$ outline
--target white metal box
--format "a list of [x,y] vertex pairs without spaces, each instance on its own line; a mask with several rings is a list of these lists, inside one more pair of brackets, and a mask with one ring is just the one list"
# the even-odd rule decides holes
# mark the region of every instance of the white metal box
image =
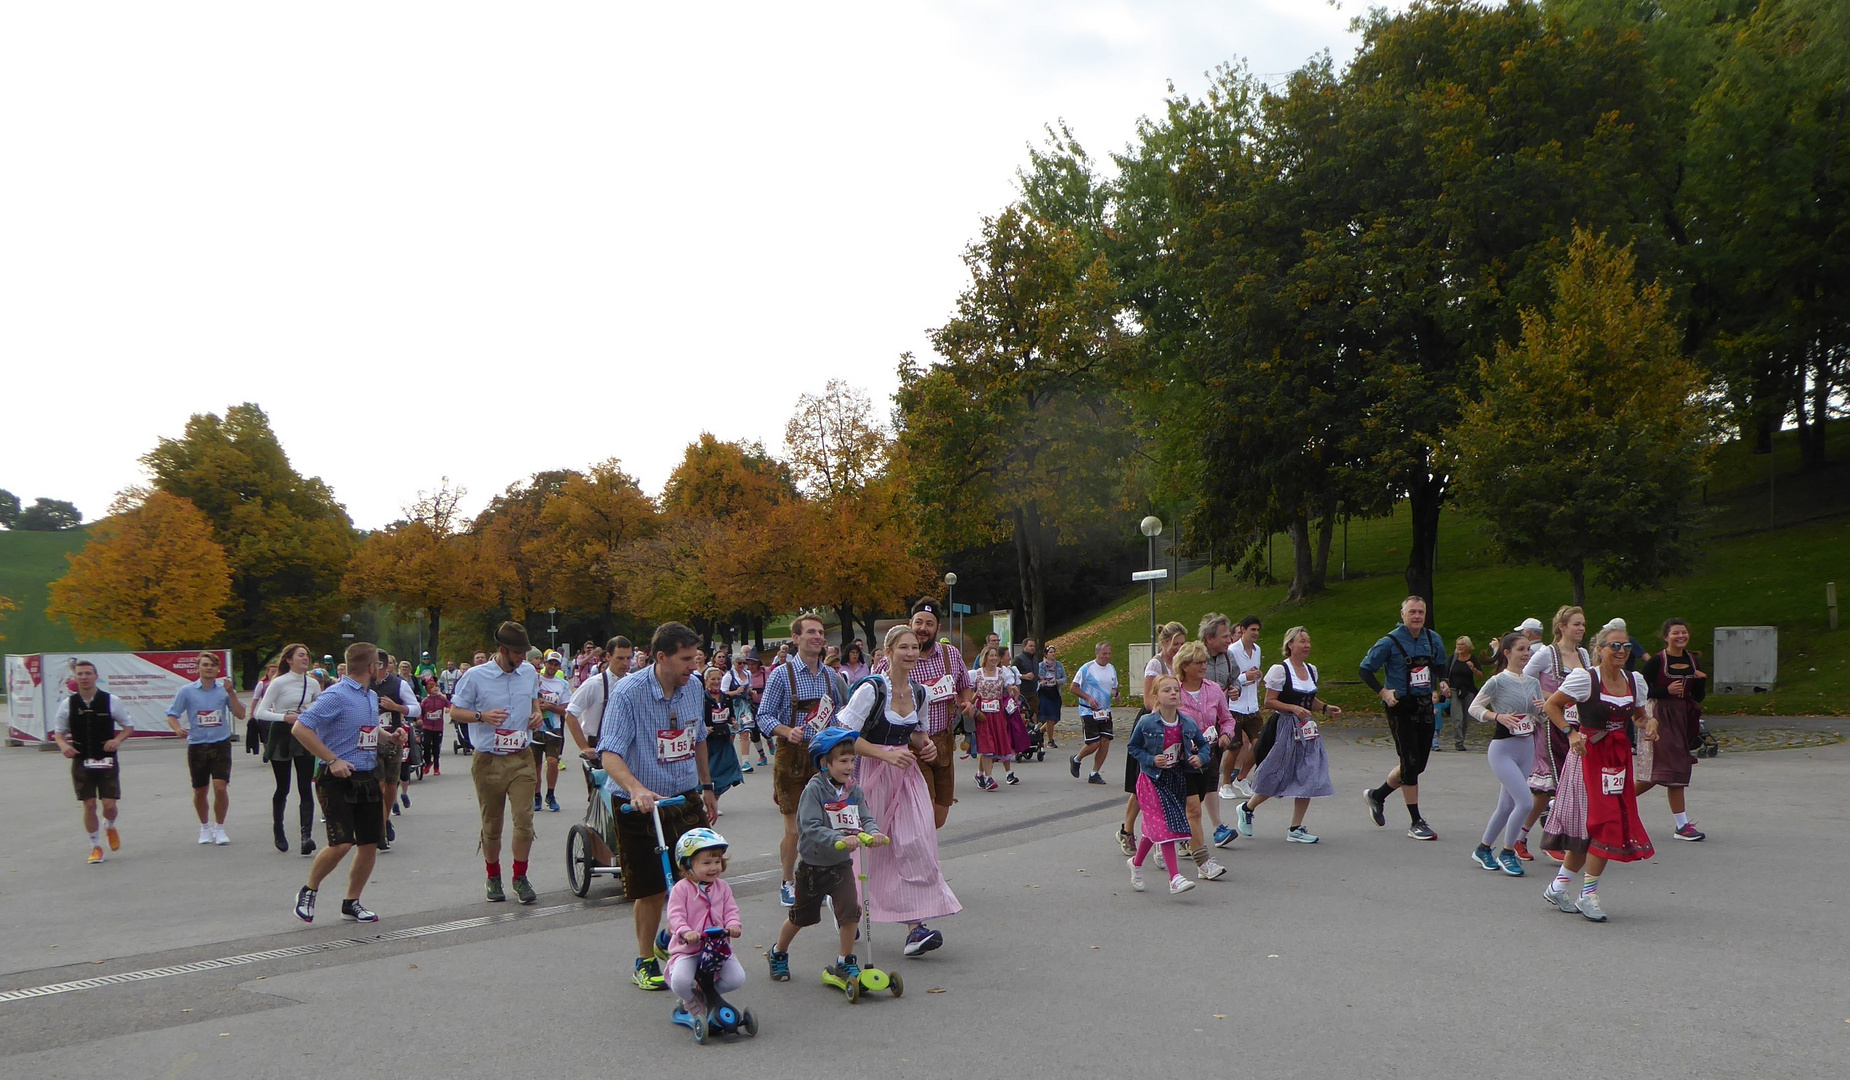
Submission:
[[1774,626],[1746,626],[1718,627],[1714,631],[1714,648],[1712,678],[1713,689],[1719,693],[1746,694],[1767,692],[1776,684],[1777,671],[1778,629]]

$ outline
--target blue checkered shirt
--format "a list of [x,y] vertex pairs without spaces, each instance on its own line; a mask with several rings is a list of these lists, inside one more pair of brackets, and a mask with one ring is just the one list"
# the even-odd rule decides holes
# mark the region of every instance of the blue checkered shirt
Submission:
[[376,764],[376,752],[370,749],[363,750],[358,747],[361,728],[379,725],[378,697],[375,691],[362,687],[350,677],[344,676],[315,699],[298,717],[298,722],[314,733],[338,759],[347,761],[357,772],[372,771]]
[[765,735],[771,735],[777,726],[794,726],[792,716],[794,703],[791,692],[793,677],[796,691],[794,700],[816,701],[828,696],[837,712],[847,701],[842,678],[831,668],[818,662],[816,669],[806,668],[799,658],[775,667],[768,675],[756,718],[760,731]]
[[[666,765],[657,760],[657,732],[669,729],[692,729],[696,755],[704,755],[707,735],[704,685],[691,677],[669,698],[664,695],[652,664],[626,676],[613,687],[600,726],[598,753],[614,753],[621,757],[638,782],[657,795],[667,797],[696,790],[699,784],[696,759]],[[630,795],[612,781],[609,787],[621,797]]]

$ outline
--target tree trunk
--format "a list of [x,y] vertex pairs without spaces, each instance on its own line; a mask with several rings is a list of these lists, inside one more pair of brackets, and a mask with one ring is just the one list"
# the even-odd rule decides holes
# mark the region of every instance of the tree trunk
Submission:
[[1023,622],[1029,636],[1041,641],[1045,631],[1045,533],[1038,510],[1038,503],[1031,500],[1013,510],[1015,542],[1018,565],[1018,592],[1024,607]]
[[1586,600],[1585,573],[1585,564],[1583,559],[1576,559],[1568,569],[1572,584],[1573,602],[1574,606],[1584,608]]
[[[1814,346],[1811,394],[1810,425],[1802,425],[1800,434],[1801,470],[1810,471],[1823,467],[1826,463],[1830,389],[1829,368],[1826,360],[1827,350]],[[1802,388],[1799,412],[1802,419],[1805,414]]]
[[1300,506],[1286,527],[1291,540],[1294,560],[1293,575],[1287,597],[1288,601],[1305,599],[1311,591],[1311,576],[1313,568],[1312,548],[1308,518],[1305,510]]
[[855,620],[855,612],[852,604],[847,602],[841,602],[836,605],[839,623],[839,647],[845,652],[852,637]]
[[1309,587],[1314,594],[1324,592],[1327,586],[1327,569],[1334,531],[1335,519],[1333,508],[1326,508],[1320,519],[1318,531],[1316,555]]
[[1434,584],[1437,528],[1445,494],[1445,482],[1439,478],[1428,477],[1416,480],[1410,485],[1409,497],[1412,537],[1405,579],[1410,595],[1417,595],[1425,600],[1428,611],[1427,626],[1437,626]]
[[752,637],[755,648],[762,654],[765,648],[763,635],[764,627],[764,617],[754,615],[750,621]]
[[881,647],[882,643],[881,639],[878,635],[876,627],[878,613],[877,610],[870,610],[862,614],[862,625],[869,655],[867,660],[871,665],[873,652]]
[[441,614],[441,606],[437,605],[428,606],[426,613],[428,625],[428,641],[427,650],[433,658],[440,657],[439,646],[439,637]]

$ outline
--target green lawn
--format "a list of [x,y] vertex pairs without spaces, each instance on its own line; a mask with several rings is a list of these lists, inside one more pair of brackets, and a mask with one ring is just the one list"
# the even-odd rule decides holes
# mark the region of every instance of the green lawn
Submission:
[[[1850,629],[1827,630],[1824,583],[1835,580],[1850,602],[1850,516],[1711,542],[1696,573],[1659,589],[1619,594],[1590,587],[1587,608],[1593,626],[1619,615],[1648,647],[1658,648],[1656,630],[1662,620],[1675,615],[1689,620],[1698,652],[1709,658],[1715,625],[1776,625],[1780,631],[1779,684],[1767,695],[1709,698],[1709,711],[1717,713],[1842,715],[1850,713]],[[1329,592],[1304,603],[1285,604],[1286,586],[1231,585],[1223,570],[1210,590],[1206,569],[1158,592],[1157,620],[1176,619],[1194,631],[1203,612],[1220,611],[1236,619],[1254,613],[1266,621],[1262,639],[1269,660],[1276,660],[1285,629],[1304,624],[1313,634],[1314,657],[1336,701],[1348,707],[1367,706],[1373,698],[1359,682],[1356,667],[1369,645],[1395,624],[1398,602],[1407,594],[1402,574],[1409,531],[1405,514],[1350,527],[1350,581],[1336,581],[1341,539],[1332,550]],[[1543,569],[1498,567],[1473,521],[1449,512],[1442,521],[1438,548],[1437,629],[1448,638],[1469,635],[1485,654],[1494,637],[1531,614],[1547,623],[1558,606],[1572,599],[1567,576]],[[1122,674],[1130,642],[1148,640],[1148,593],[1138,589],[1120,604],[1055,638],[1071,672],[1101,638],[1112,642]],[[1274,572],[1287,583],[1291,572],[1291,549],[1280,538]]]
[[[0,531],[0,596],[6,596],[20,605],[0,621],[1,649],[9,653],[72,651],[79,645],[67,623],[50,621],[45,615],[49,583],[65,573],[68,565],[65,556],[81,549],[87,540],[87,526],[63,532]],[[112,651],[123,650],[121,643],[106,641],[85,643],[89,647]]]

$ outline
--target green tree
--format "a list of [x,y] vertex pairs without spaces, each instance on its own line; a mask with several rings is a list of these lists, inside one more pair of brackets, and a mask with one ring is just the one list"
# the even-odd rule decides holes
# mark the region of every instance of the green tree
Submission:
[[1584,604],[1588,568],[1602,584],[1618,588],[1646,587],[1689,568],[1694,546],[1693,531],[1714,434],[1704,396],[1706,380],[1698,366],[1682,355],[1666,292],[1658,283],[1635,289],[1633,254],[1583,230],[1572,238],[1566,261],[1552,275],[1555,297],[1547,312],[1524,310],[1519,344],[1498,346],[1494,360],[1480,363],[1481,400],[1469,406],[1450,436],[1462,504],[1482,518],[1501,549],[1514,560],[1551,566],[1570,575],[1575,604]]
[[18,496],[7,490],[0,489],[0,527],[13,528],[21,509],[21,503]]
[[1120,495],[1131,443],[1120,391],[1135,340],[1119,326],[1117,284],[1106,259],[1073,230],[1036,218],[1015,205],[983,224],[982,236],[964,252],[972,281],[959,298],[952,318],[931,336],[943,362],[924,367],[908,356],[902,361],[896,404],[899,455],[906,459],[912,503],[922,509],[919,524],[935,550],[951,550],[982,538],[1013,539],[1018,585],[1030,634],[1045,637],[1048,555],[1056,544],[1073,540],[1121,506]]
[[82,522],[82,513],[69,501],[37,498],[32,506],[26,508],[15,515],[9,527],[22,531],[62,531],[75,528]]
[[153,477],[153,488],[190,501],[212,523],[214,540],[225,552],[232,570],[231,597],[223,610],[224,630],[220,639],[239,653],[245,683],[253,683],[264,659],[292,640],[328,632],[345,607],[339,584],[357,540],[346,511],[319,478],[302,476],[293,468],[260,407],[247,403],[229,408],[223,418],[211,413],[193,415],[180,438],[163,439],[141,460]]

